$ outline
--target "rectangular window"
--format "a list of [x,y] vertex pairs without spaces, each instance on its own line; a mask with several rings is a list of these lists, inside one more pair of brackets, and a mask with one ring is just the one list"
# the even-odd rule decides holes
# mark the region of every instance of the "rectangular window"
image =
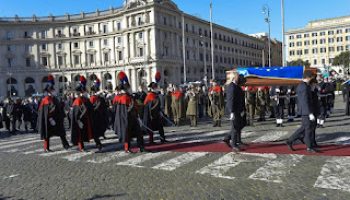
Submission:
[[41,38],[43,39],[47,38],[46,37],[47,32],[44,30],[42,31],[41,32]]
[[89,41],[89,47],[94,47],[94,42],[93,41]]
[[[141,31],[138,35],[139,39],[142,39],[143,37],[143,33]],[[166,37],[166,32],[165,34],[165,39]]]
[[108,31],[108,27],[105,23],[103,26],[103,33],[107,33]]
[[73,59],[74,57],[74,64],[76,65],[80,64],[80,56],[78,55],[74,55]]
[[32,51],[32,46],[30,45],[25,45],[25,52],[27,52],[27,53]]
[[314,65],[317,65],[317,59],[314,59]]
[[342,42],[343,41],[343,37],[337,37],[337,42]]
[[138,17],[138,24],[139,26],[142,25],[142,18],[140,17]]
[[310,41],[304,41],[304,45],[306,46],[310,45]]
[[163,17],[163,25],[167,25],[167,18],[165,17]]
[[123,58],[122,51],[118,51],[118,57],[119,61],[123,60]]
[[41,47],[42,50],[45,51],[47,50],[47,44],[42,44]]
[[294,36],[292,35],[288,37],[290,38],[288,39],[293,40],[294,38]]
[[317,40],[312,40],[312,45],[317,45]]
[[328,35],[334,35],[334,31],[328,31]]
[[73,47],[77,49],[78,47],[79,49],[79,43],[78,42],[74,42],[73,45]]
[[26,67],[30,67],[31,65],[31,59],[30,58],[26,58],[25,62],[26,60]]
[[62,50],[62,44],[60,42],[57,46],[58,50]]
[[318,49],[317,48],[313,48],[312,51],[313,54],[317,54],[318,53]]
[[7,61],[8,61],[8,65],[11,69],[13,63],[11,62],[13,61],[12,58],[8,58]]
[[309,50],[308,49],[304,49],[304,53],[305,55],[309,54]]
[[108,39],[104,39],[103,42],[104,46],[107,46],[108,44]]
[[328,43],[334,43],[334,38],[328,38]]
[[9,31],[6,33],[7,40],[9,40],[13,39],[14,35],[13,32]]
[[89,54],[89,58],[90,64],[93,63],[94,63],[94,54]]
[[342,29],[338,29],[337,32],[337,34],[342,34]]
[[302,37],[300,34],[295,37],[298,39],[302,38]]
[[109,62],[109,53],[104,53],[104,62]]
[[346,41],[350,41],[350,36],[346,36]]
[[63,57],[62,56],[58,56],[57,59],[58,65],[61,66],[63,65]]
[[41,61],[42,59],[42,65],[44,66],[48,66],[48,61],[47,57],[42,57]]
[[119,37],[117,39],[118,44],[121,44],[122,39],[123,38]]
[[305,35],[304,33],[304,38],[308,38],[309,36],[309,34],[307,32]]
[[317,37],[318,34],[316,33],[312,33],[312,37]]
[[320,32],[320,36],[325,36],[325,32]]
[[120,31],[121,29],[121,23],[119,22],[117,22],[117,30]]
[[[143,49],[144,48],[139,48],[139,57],[143,57],[144,54]],[[164,53],[167,54],[167,52]],[[166,49],[166,48],[165,47],[165,49]]]

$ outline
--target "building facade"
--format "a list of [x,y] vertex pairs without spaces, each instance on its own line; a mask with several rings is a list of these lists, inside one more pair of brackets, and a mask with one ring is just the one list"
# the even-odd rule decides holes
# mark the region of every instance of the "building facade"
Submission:
[[[101,80],[103,89],[113,90],[118,83],[117,78],[120,71],[124,71],[128,75],[131,86],[134,91],[140,86],[145,86],[154,80],[154,76],[157,71],[161,72],[163,78],[161,84],[174,83],[179,84],[183,82],[184,70],[183,54],[186,56],[186,69],[187,81],[203,81],[205,65],[207,65],[208,78],[211,78],[211,63],[210,26],[209,22],[183,12],[170,0],[127,0],[122,7],[90,13],[83,13],[72,15],[22,18],[17,16],[10,18],[0,18],[0,96],[29,96],[37,92],[41,93],[47,81],[48,74],[55,75],[57,91],[62,92],[74,89],[81,75],[85,75],[90,86],[97,77]],[[265,43],[257,38],[214,24],[213,28],[214,48],[214,63],[216,79],[225,79],[225,71],[235,66],[260,66],[262,62],[262,52]],[[185,36],[185,55],[183,51],[183,31]]]
[[[350,51],[350,16],[346,16],[344,17],[332,18],[328,19],[312,21],[308,23],[306,27],[298,29],[294,29],[287,31],[286,35],[287,55],[287,61],[291,61],[301,59],[309,62],[311,66],[316,67],[322,69],[329,68],[332,64],[333,61],[336,56],[345,51]],[[340,67],[331,67],[340,73],[344,73]]]
[[253,36],[263,41],[264,43],[264,47],[262,55],[263,56],[262,65],[263,66],[269,66],[269,42],[271,43],[271,66],[281,66],[283,65],[282,50],[282,42],[278,41],[277,39],[273,38],[269,41],[269,39],[268,33],[258,33],[254,34],[250,34]]

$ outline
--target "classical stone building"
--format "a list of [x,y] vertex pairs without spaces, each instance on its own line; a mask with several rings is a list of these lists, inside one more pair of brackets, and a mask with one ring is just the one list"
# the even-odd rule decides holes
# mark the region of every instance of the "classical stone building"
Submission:
[[[63,92],[74,88],[81,74],[88,78],[88,86],[97,78],[101,79],[103,89],[113,90],[118,83],[117,76],[120,71],[125,71],[128,76],[133,90],[154,80],[155,72],[160,71],[163,77],[162,84],[173,83],[182,83],[184,74],[183,51],[183,29],[185,36],[185,51],[187,71],[187,81],[193,81],[204,80],[204,63],[207,63],[208,77],[211,78],[210,27],[209,22],[182,12],[171,0],[128,0],[122,7],[90,13],[82,13],[73,15],[38,17],[34,16],[25,18],[16,16],[12,18],[0,18],[0,96],[12,95],[17,96],[28,96],[34,93],[41,92],[47,80],[47,74],[53,74],[56,78],[56,86],[58,91]],[[219,25],[214,24],[214,63],[216,74],[216,79],[225,79],[225,71],[235,66],[259,66],[262,62],[262,49],[264,49],[265,42],[253,37]]]
[[294,29],[289,30],[286,34],[287,56],[287,61],[291,61],[301,59],[310,63],[312,67],[317,67],[322,70],[331,66],[335,70],[341,73],[344,73],[341,67],[336,67],[332,66],[333,59],[342,52],[350,50],[350,16],[346,16],[344,17],[340,17],[327,19],[317,20],[309,22],[306,26],[302,28]]
[[260,39],[260,40],[264,41],[263,57],[262,66],[269,66],[269,42],[271,43],[271,66],[281,66],[283,65],[282,50],[282,42],[278,41],[277,39],[273,38],[271,38],[270,42],[269,40],[268,33],[258,33],[254,34],[250,34],[253,36]]

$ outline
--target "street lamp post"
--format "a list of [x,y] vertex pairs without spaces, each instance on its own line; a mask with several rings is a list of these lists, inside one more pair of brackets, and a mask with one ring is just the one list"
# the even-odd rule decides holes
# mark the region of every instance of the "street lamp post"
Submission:
[[287,66],[286,58],[285,39],[285,13],[284,0],[281,0],[281,10],[282,26],[282,58],[283,66]]
[[212,64],[211,62],[212,66],[212,79],[215,79],[215,73],[214,58],[214,45],[213,34],[214,36],[213,29],[213,21],[212,16],[213,18],[212,9],[212,0],[210,3],[210,23],[211,39],[211,58]]
[[268,25],[268,40],[269,56],[268,54],[269,62],[269,67],[271,67],[271,28],[270,24],[271,26],[270,13],[270,7],[269,9],[268,5],[264,5],[263,8],[263,14],[265,14],[265,21]]

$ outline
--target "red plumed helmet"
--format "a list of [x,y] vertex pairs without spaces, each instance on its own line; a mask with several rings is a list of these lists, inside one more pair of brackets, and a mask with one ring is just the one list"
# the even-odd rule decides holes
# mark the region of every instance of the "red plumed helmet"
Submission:
[[125,72],[121,71],[118,75],[118,78],[122,84],[124,84],[129,83],[127,75],[126,76]]
[[161,79],[161,74],[159,71],[157,73],[156,71],[155,78],[156,83],[159,83]]
[[47,78],[47,82],[51,84],[51,85],[55,85],[55,81],[53,75],[49,74]]
[[87,82],[86,78],[84,76],[80,76],[80,78],[79,79],[81,84],[85,86]]

